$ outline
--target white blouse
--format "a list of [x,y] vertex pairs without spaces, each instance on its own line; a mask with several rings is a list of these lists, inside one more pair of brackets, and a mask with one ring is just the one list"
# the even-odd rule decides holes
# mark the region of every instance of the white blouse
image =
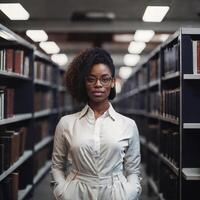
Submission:
[[109,109],[102,115],[96,119],[95,118],[93,110],[87,105],[79,112],[62,117],[57,125],[54,138],[54,145],[52,159],[52,175],[54,186],[54,194],[56,199],[69,200],[121,200],[134,200],[138,199],[141,192],[140,179],[140,147],[138,130],[134,120],[117,113],[110,104]]

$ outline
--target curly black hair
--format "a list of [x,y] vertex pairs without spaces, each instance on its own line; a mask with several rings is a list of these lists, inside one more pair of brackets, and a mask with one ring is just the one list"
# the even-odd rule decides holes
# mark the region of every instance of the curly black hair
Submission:
[[[115,67],[113,63],[113,61],[109,53],[103,49],[98,47],[93,47],[95,48],[90,48],[83,51],[75,57],[71,63],[70,63],[65,75],[66,83],[67,88],[70,93],[74,99],[81,103],[87,103],[88,101],[88,97],[85,84],[85,78],[88,74],[91,68],[94,64],[104,64],[109,67],[110,71],[111,71],[112,77],[115,77]],[[114,86],[111,90],[108,98],[111,100],[116,96],[116,90]]]

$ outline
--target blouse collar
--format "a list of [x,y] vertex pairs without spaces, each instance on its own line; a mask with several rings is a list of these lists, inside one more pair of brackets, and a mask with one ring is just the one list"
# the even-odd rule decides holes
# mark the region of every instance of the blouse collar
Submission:
[[[94,112],[88,104],[87,103],[83,109],[82,109],[80,113],[79,118],[80,119],[86,115],[87,113],[87,117],[91,119],[94,119]],[[116,114],[117,114],[113,107],[111,103],[109,101],[109,106],[108,110],[104,112],[103,116],[110,116],[114,122],[116,119]]]

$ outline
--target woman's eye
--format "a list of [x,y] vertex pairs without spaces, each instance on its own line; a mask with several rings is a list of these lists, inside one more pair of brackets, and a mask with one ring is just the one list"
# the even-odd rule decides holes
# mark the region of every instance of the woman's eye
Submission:
[[103,78],[102,81],[104,82],[108,82],[110,80],[107,78]]
[[87,78],[87,81],[89,82],[93,82],[97,79],[91,78]]

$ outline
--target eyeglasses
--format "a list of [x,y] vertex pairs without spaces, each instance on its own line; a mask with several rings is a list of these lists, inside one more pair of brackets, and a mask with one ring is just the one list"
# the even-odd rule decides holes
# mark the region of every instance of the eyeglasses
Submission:
[[96,84],[97,82],[97,80],[99,80],[101,84],[101,85],[105,86],[109,86],[111,82],[111,81],[113,78],[109,76],[105,75],[107,76],[102,76],[99,78],[98,78],[95,76],[88,76],[85,78],[86,82],[88,85],[92,85],[92,86]]

